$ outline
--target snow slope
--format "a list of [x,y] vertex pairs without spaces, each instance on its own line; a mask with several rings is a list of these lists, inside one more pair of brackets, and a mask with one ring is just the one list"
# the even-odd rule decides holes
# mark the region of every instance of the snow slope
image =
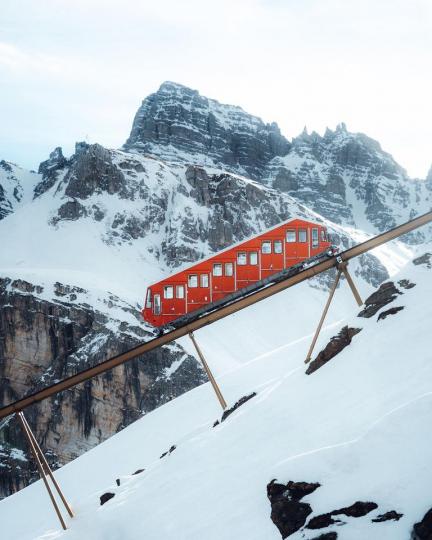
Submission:
[[[152,412],[107,441],[58,471],[57,475],[77,514],[66,533],[61,531],[40,481],[0,503],[2,538],[13,540],[65,538],[69,539],[108,540],[145,538],[149,540],[277,539],[281,536],[270,519],[270,505],[266,495],[266,484],[274,478],[284,483],[290,480],[321,483],[321,487],[304,499],[313,507],[313,516],[361,501],[375,501],[379,508],[362,518],[344,518],[345,525],[332,526],[341,540],[407,540],[414,522],[419,521],[432,505],[430,463],[432,435],[428,427],[432,421],[432,355],[429,342],[431,314],[432,270],[424,266],[415,267],[410,264],[395,279],[407,278],[417,286],[403,291],[390,306],[404,306],[404,310],[383,320],[358,318],[353,308],[351,318],[325,329],[318,343],[317,352],[343,324],[363,328],[348,347],[313,375],[306,375],[303,361],[309,342],[308,336],[257,357],[218,379],[228,402],[232,404],[243,395],[256,391],[257,395],[214,429],[212,424],[221,414],[209,383],[197,388]],[[404,514],[399,522],[372,523],[370,519],[390,509]],[[314,538],[326,530],[299,532],[289,538]],[[99,496],[108,490],[116,496],[103,506],[99,506]],[[254,330],[260,336],[273,331],[271,319],[265,326]],[[246,338],[232,330],[227,347]],[[169,456],[159,457],[173,445],[177,447]],[[146,471],[136,475],[131,474],[141,467]]]

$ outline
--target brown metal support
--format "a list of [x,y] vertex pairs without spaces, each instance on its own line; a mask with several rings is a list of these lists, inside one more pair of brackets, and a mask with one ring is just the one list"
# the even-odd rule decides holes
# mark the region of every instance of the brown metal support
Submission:
[[190,338],[193,343],[197,353],[202,363],[208,377],[212,385],[221,406],[224,411],[227,407],[227,404],[215,379],[208,365],[202,352],[195,339],[193,332],[190,332],[189,335]]
[[64,520],[57,503],[48,482],[44,469],[42,462],[40,461],[38,453],[26,424],[22,410],[16,414],[16,415],[20,423],[25,436],[26,437],[37,466],[40,476],[44,483],[59,520],[61,524],[63,529],[66,530],[67,528]]
[[[0,409],[0,419],[23,410],[33,404],[44,400],[60,392],[64,391],[146,353],[176,340],[207,325],[211,324],[271,296],[305,281],[310,278],[338,265],[335,256],[305,269],[296,274],[281,281],[268,286],[209,313],[181,327],[175,329],[141,344],[125,352],[110,358],[94,366],[77,373],[5,406]],[[348,261],[415,229],[432,222],[432,211],[425,214],[355,246],[341,253],[338,258],[342,261]]]
[[39,455],[40,460],[44,467],[46,472],[49,476],[53,484],[56,489],[58,494],[62,501],[64,506],[68,513],[70,517],[74,517],[73,512],[62,491],[54,476],[52,471],[46,459],[46,458],[39,445],[23,413],[21,411],[21,417],[27,429],[27,431]]
[[330,293],[323,312],[316,331],[311,344],[306,358],[304,363],[308,363],[310,360],[319,335],[334,295],[339,282],[342,271],[343,270],[339,269],[336,276],[335,280],[331,288]]
[[363,305],[363,302],[359,293],[349,272],[347,266],[347,262],[344,262],[339,264],[338,268],[340,268],[344,274],[345,277],[355,298],[357,303],[359,307]]

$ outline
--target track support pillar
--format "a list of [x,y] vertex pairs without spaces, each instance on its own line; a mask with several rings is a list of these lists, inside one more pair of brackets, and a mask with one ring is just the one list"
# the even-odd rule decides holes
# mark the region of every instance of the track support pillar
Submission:
[[189,332],[189,336],[194,346],[209,379],[220,404],[223,410],[227,409],[227,404],[217,383],[208,364],[207,363],[203,354],[194,336],[193,332]]
[[37,466],[40,476],[43,481],[62,527],[65,531],[67,528],[66,524],[59,507],[48,480],[48,477],[53,484],[64,506],[70,517],[74,517],[73,512],[60,488],[46,459],[22,411],[20,411],[15,414],[20,424],[23,432],[26,438],[32,454]]
[[324,321],[326,317],[340,279],[342,273],[343,273],[348,283],[358,305],[361,306],[363,302],[351,276],[347,268],[347,262],[338,259],[337,272],[335,280],[331,288],[330,293],[317,328],[305,360],[305,363],[309,363],[311,359],[313,351],[322,328]]

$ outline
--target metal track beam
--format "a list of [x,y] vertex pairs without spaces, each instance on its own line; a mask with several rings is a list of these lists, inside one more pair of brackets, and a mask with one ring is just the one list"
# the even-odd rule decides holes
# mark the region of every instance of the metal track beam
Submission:
[[[13,413],[21,411],[33,404],[39,402],[60,392],[66,390],[142,355],[178,339],[194,331],[213,323],[271,296],[300,283],[314,276],[337,266],[337,259],[333,257],[304,270],[291,277],[262,289],[206,315],[201,318],[163,335],[155,338],[119,355],[106,360],[95,366],[87,369],[23,398],[0,409],[0,419]],[[391,230],[374,237],[337,255],[343,261],[348,261],[398,237],[422,226],[432,221],[432,211],[431,211]]]

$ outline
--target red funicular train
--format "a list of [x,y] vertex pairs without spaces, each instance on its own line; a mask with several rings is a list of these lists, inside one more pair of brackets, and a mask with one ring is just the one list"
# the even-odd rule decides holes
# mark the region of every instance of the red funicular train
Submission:
[[144,308],[142,312],[143,318],[155,327],[160,327],[193,312],[214,304],[219,305],[222,299],[230,297],[235,293],[252,285],[292,267],[304,261],[328,252],[331,247],[325,226],[299,219],[295,219],[286,222],[259,235],[235,245],[195,264],[186,269],[148,287]]

